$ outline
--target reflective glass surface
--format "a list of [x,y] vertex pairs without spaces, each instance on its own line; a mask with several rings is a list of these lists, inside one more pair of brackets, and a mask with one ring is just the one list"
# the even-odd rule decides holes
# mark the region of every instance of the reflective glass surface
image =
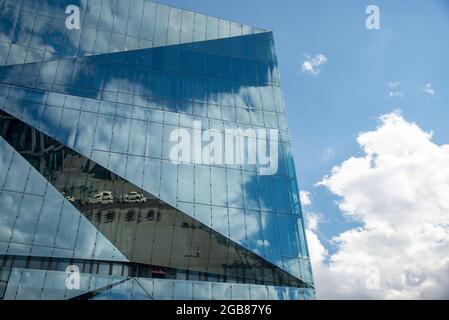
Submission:
[[[177,271],[172,284],[166,279],[150,282],[155,298],[223,297],[228,298],[313,298],[313,283],[280,80],[272,32],[144,0],[127,1],[123,0],[0,0],[0,111],[0,196],[0,254],[133,262]],[[266,146],[277,148],[276,167],[272,174],[260,174],[265,167],[259,162],[219,162],[231,151],[225,143],[202,145],[214,155],[206,161],[173,162],[171,134],[177,129],[191,136],[209,134],[214,141],[234,129],[235,144],[249,142],[248,132],[263,132],[253,139],[258,146]],[[94,295],[98,299],[146,298],[146,294],[132,279],[116,284],[102,278],[102,292]],[[67,29],[65,8],[70,4],[80,7],[80,29]],[[276,135],[266,133],[267,129],[276,129]],[[244,157],[236,151],[232,158]],[[46,284],[40,283],[26,285],[32,287]]]
[[[39,169],[39,163],[42,159],[42,152],[37,152],[38,147],[28,149],[24,146],[15,145],[17,149],[13,148],[0,136],[0,147],[3,152],[1,166],[8,166],[6,181],[11,181],[10,185],[6,184],[0,185],[0,242],[6,250],[1,250],[0,254],[39,255],[45,252],[51,257],[66,257],[93,258],[95,251],[99,251],[110,260],[126,261],[128,259],[76,209],[71,202],[71,198],[64,195],[57,191],[53,185],[47,183],[45,179],[32,165]],[[93,235],[93,241],[88,245],[88,249],[75,253],[76,249],[87,239],[82,235]],[[12,134],[18,133],[17,137],[24,136],[17,132],[17,127],[11,127],[7,130]],[[22,157],[21,153],[26,157],[34,154],[39,155],[29,162]],[[3,116],[0,122],[1,131],[5,132],[5,124]],[[25,172],[26,176],[18,178],[15,173]],[[11,137],[7,133],[4,138]],[[12,155],[9,162],[8,154]],[[14,177],[9,180],[7,176]]]
[[[0,65],[19,64],[72,56],[82,56],[154,47],[210,39],[215,39],[230,36],[228,27],[232,25],[233,35],[261,33],[263,30],[200,14],[152,2],[148,0],[136,0],[130,5],[129,1],[117,0],[6,0],[0,2]],[[74,5],[78,7],[80,12],[80,29],[66,29],[66,20],[70,15],[65,13],[68,5]],[[223,27],[219,33],[219,26]]]
[[[47,187],[48,195],[41,197],[24,193],[21,207],[17,216],[11,242],[18,243],[35,243],[27,230],[35,229],[38,221],[32,214],[38,215],[45,199],[53,199],[53,206],[49,206],[48,210],[62,210],[62,212],[49,211],[45,213],[45,217],[59,220],[59,226],[45,237],[44,229],[39,234],[38,241],[53,240],[47,245],[71,250],[75,258],[92,258],[112,260],[116,257],[115,246],[134,262],[183,269],[204,277],[211,273],[225,281],[292,285],[306,287],[305,283],[296,279],[288,274],[203,224],[198,222],[93,161],[73,151],[9,115],[2,113],[0,117],[0,129],[13,148],[26,156],[28,160],[50,183]],[[20,143],[15,134],[28,141],[44,141],[46,148],[38,144],[30,149],[40,151],[34,152],[28,148],[22,149]],[[204,216],[212,214],[209,206],[202,206],[199,212]],[[79,211],[99,230],[97,230],[85,219],[80,219]],[[213,212],[214,217],[227,214],[225,209],[221,213]],[[49,222],[42,220],[40,225],[48,227]],[[260,219],[255,210],[253,220]],[[110,239],[115,245],[111,250]],[[8,250],[9,254],[19,254]],[[79,225],[78,229],[72,226]]]

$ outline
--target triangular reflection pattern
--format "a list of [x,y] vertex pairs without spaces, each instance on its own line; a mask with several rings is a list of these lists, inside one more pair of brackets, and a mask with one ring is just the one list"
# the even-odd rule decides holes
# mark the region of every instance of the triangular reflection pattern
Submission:
[[[2,210],[8,213],[5,241],[0,242],[0,253],[69,257],[81,253],[70,251],[61,239],[64,229],[50,230],[55,243],[38,236],[47,231],[34,221],[43,211],[44,218],[59,214],[39,209],[63,201],[60,217],[68,224],[77,224],[70,216],[91,227],[96,226],[95,236],[83,237],[108,248],[115,245],[124,255],[87,251],[85,258],[123,259],[178,266],[177,279],[217,281],[251,281],[301,287],[307,282],[313,297],[313,284],[284,105],[272,33],[259,29],[144,0],[129,1],[115,0],[15,0],[0,1],[0,109],[8,113],[8,121],[23,121],[20,130],[3,129],[2,135],[17,151],[1,154],[0,183],[8,187]],[[235,165],[175,164],[170,161],[170,133],[181,127],[191,133],[193,120],[201,121],[203,129],[212,128],[223,133],[226,128],[279,129],[279,158],[277,173],[262,177],[254,165]],[[79,6],[82,13],[80,30],[68,30],[65,26],[67,4]],[[25,171],[8,166],[21,156],[29,163]],[[108,209],[117,202],[123,207],[139,207],[125,213]],[[22,185],[13,183],[13,175],[23,182],[23,196],[10,198]],[[155,240],[184,233],[185,242]],[[150,232],[150,238],[136,244],[132,236]],[[236,296],[247,297],[245,287],[234,286]],[[207,246],[196,245],[195,236],[206,232],[208,240],[198,236]],[[14,219],[24,210],[35,213],[26,219]],[[70,166],[72,173],[58,174],[62,165]],[[108,181],[102,184],[80,183],[92,179]],[[143,216],[139,205],[154,208]],[[69,208],[78,215],[67,215],[64,208]],[[279,294],[279,297],[295,298],[295,294]],[[58,195],[44,197],[46,190]],[[42,150],[27,150],[30,144]],[[79,218],[80,210],[90,219]],[[228,292],[230,283],[225,285],[222,292]],[[61,149],[70,157],[61,158]],[[171,253],[159,256],[158,250]],[[181,256],[172,252],[187,252]]]
[[[89,159],[68,148],[14,117],[2,112],[0,116],[0,131],[5,139],[15,148],[15,152],[22,153],[29,162],[43,174],[48,181],[73,205],[111,241],[121,250],[130,261],[139,263],[180,269],[207,275],[213,279],[220,279],[226,281],[238,281],[299,287],[308,287],[304,282],[292,276],[183,213]],[[66,228],[74,228],[69,224]],[[96,198],[99,193],[102,197]],[[101,243],[98,239],[97,246]]]
[[[194,115],[209,115],[202,121],[209,123],[208,119],[215,116],[217,121],[230,110],[233,117],[226,123],[233,124],[237,112],[251,116],[251,122],[261,117],[274,128],[286,129],[282,102],[276,92],[280,90],[275,59],[269,49],[272,45],[272,33],[261,34],[224,39],[77,59],[68,59],[43,63],[38,79],[27,73],[31,70],[37,70],[38,64],[30,64],[20,73],[17,66],[5,67],[1,82],[20,83],[28,79],[30,85],[40,88],[71,93],[71,96],[35,91],[31,94],[34,102],[44,99],[49,107],[22,112],[21,108],[15,109],[14,99],[22,100],[21,93],[11,89],[8,105],[11,113],[27,121],[27,117],[42,123],[41,130],[84,155],[92,158],[121,176],[126,175],[124,163],[128,160],[140,164],[138,158],[145,157],[144,168],[168,177],[160,179],[146,179],[137,174],[129,180],[209,226],[214,227],[213,219],[218,215],[207,213],[202,207],[209,205],[210,210],[220,212],[224,206],[236,207],[225,214],[228,221],[241,220],[254,221],[252,226],[245,231],[256,230],[250,234],[232,225],[217,231],[299,277],[310,279],[309,265],[302,224],[294,172],[288,139],[281,144],[279,172],[273,177],[258,176],[253,168],[242,174],[237,170],[225,170],[221,168],[214,170],[219,177],[225,175],[228,183],[228,190],[218,190],[216,194],[225,194],[226,199],[217,199],[214,207],[214,195],[202,197],[205,193],[198,189],[193,199],[187,192],[177,197],[175,189],[183,186],[172,185],[177,167],[168,160],[167,144],[170,131],[199,117]],[[180,70],[182,63],[171,67],[165,63],[172,53],[181,61],[183,52],[192,54],[186,58],[191,62],[200,57],[199,67],[193,67],[189,70]],[[213,68],[214,62],[221,65],[219,52],[232,56],[227,61],[238,67],[227,77]],[[126,61],[130,66],[120,69],[138,73],[133,75],[117,71],[110,73],[98,70],[99,66],[123,65]],[[204,95],[186,89],[187,83],[202,86],[201,79],[207,79],[207,91]],[[239,74],[236,70],[256,69],[259,75],[250,80],[249,71]],[[185,165],[180,170],[188,176],[193,174],[194,166]],[[103,101],[76,98],[72,95],[93,96]],[[251,44],[245,52],[236,50],[246,42]],[[76,73],[77,76],[62,81],[63,75]],[[244,198],[231,192],[243,188]],[[78,117],[80,125],[77,129],[72,119]],[[101,76],[97,80],[89,81],[93,74]],[[57,122],[61,126],[57,129],[50,124]],[[133,150],[128,149],[128,143],[134,142]],[[283,232],[277,232],[277,225],[282,225]],[[209,170],[204,166],[195,166],[204,171]],[[170,90],[166,89],[175,83],[179,84]],[[201,170],[195,170],[196,174],[201,175]],[[263,213],[279,212],[280,215]],[[144,64],[139,58],[150,62]],[[206,56],[198,52],[209,52]],[[153,160],[162,157],[164,161]],[[199,206],[193,207],[192,202]]]
[[[126,257],[96,228],[52,185],[46,181],[36,169],[16,150],[7,143],[2,135],[0,139],[0,167],[2,174],[0,178],[0,254],[31,256],[38,256],[91,259],[95,258],[113,261],[129,261]],[[4,122],[0,119],[0,131],[5,132]],[[22,149],[22,153],[27,157],[26,151]],[[3,170],[8,167],[13,170]],[[3,176],[7,171],[8,175]]]

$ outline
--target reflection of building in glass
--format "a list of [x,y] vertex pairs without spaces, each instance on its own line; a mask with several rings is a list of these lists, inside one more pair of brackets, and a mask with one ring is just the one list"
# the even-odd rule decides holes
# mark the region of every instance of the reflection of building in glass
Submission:
[[[271,32],[142,0],[124,1],[39,1],[21,1],[1,1],[0,13],[0,298],[9,299],[231,299],[309,299],[315,297],[279,77]],[[202,129],[279,129],[278,170],[274,175],[259,175],[259,164],[223,164],[173,163],[170,159],[170,134],[180,127],[192,133],[194,121],[201,121]],[[65,7],[70,4],[79,5],[82,17],[80,30],[65,29]],[[66,288],[66,267],[76,265],[80,271],[79,289]]]

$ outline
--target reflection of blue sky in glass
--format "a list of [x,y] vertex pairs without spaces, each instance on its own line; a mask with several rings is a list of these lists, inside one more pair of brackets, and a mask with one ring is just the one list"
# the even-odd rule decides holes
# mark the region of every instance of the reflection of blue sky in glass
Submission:
[[[228,1],[201,1],[201,12],[248,23],[274,32],[292,138],[293,151],[297,164],[300,188],[311,191],[313,200],[311,211],[324,214],[325,222],[320,225],[319,235],[324,241],[354,225],[342,217],[334,203],[336,199],[323,188],[314,188],[314,184],[322,179],[333,166],[360,152],[355,138],[359,132],[370,130],[376,126],[378,116],[401,108],[405,119],[419,123],[425,131],[434,131],[433,141],[438,144],[446,144],[449,131],[446,121],[449,117],[447,84],[449,44],[447,40],[447,31],[449,27],[449,8],[445,0],[416,2],[402,1],[334,1],[330,0],[310,1],[287,0],[280,2],[269,0],[251,0],[243,1],[232,0]],[[301,72],[301,66],[307,55],[314,56],[321,53],[328,58],[327,64],[321,66],[321,74],[313,75]],[[368,31],[365,27],[365,8],[372,4],[379,6],[381,15],[381,31]],[[159,0],[160,2],[185,8],[198,8],[198,2],[189,0]],[[401,82],[402,97],[389,97],[389,82]],[[423,93],[422,89],[430,81],[438,97]],[[325,242],[328,249],[332,250],[332,244]]]
[[[0,17],[2,24],[0,28],[0,40],[5,43],[13,43],[10,53],[0,64],[15,64],[45,60],[53,58],[72,56],[81,56],[111,52],[131,50],[213,39],[245,34],[250,34],[262,31],[251,27],[233,22],[175,8],[170,9],[164,5],[142,0],[128,1],[68,0],[55,1],[47,0],[37,2],[32,0],[26,0],[21,2],[7,1],[7,7],[1,10]],[[65,8],[69,5],[75,5],[80,7],[82,29],[67,30],[65,26],[66,15]],[[0,50],[6,50],[6,45],[2,45]],[[22,5],[22,11],[20,15],[18,10]],[[39,16],[36,20],[36,12]]]
[[[178,208],[295,275],[311,282],[307,257],[295,174],[290,147],[290,141],[276,60],[273,54],[272,34],[237,23],[158,5],[146,1],[136,0],[128,11],[128,3],[122,3],[126,8],[108,7],[110,1],[102,1],[100,20],[96,22],[100,8],[92,4],[82,19],[83,29],[69,34],[62,26],[65,16],[59,13],[65,4],[62,0],[55,19],[45,18],[35,24],[34,11],[48,17],[48,7],[37,8],[31,1],[24,13],[15,18],[13,9],[2,11],[2,16],[8,14],[18,21],[16,31],[10,32],[12,20],[7,18],[0,28],[1,54],[3,67],[0,81],[13,85],[34,86],[41,91],[19,90],[14,86],[1,85],[0,89],[7,98],[5,110],[114,172]],[[230,121],[226,125],[244,128],[255,127],[280,128],[279,170],[275,176],[257,176],[255,167],[245,166],[243,171],[237,166],[175,165],[168,160],[167,137],[178,125],[188,127],[201,116],[205,127],[224,129],[220,120]],[[101,55],[105,53],[181,43],[203,41],[191,44]],[[216,222],[219,215],[229,222],[228,228]],[[126,22],[129,16],[121,16],[125,12],[139,18]],[[37,62],[67,56],[79,57],[49,61]],[[83,250],[87,250],[90,237],[86,236]],[[185,175],[185,179],[177,180],[177,176]],[[151,25],[154,15],[159,18]],[[239,292],[238,296],[245,297],[245,292]],[[240,36],[221,40],[212,39]],[[31,198],[28,205],[35,203]]]
[[[194,203],[209,205],[225,205],[242,209],[229,211],[230,238],[263,257],[267,246],[294,247],[293,251],[285,252],[280,251],[278,256],[269,256],[269,260],[301,277],[298,257],[308,256],[298,248],[304,237],[299,238],[295,218],[285,217],[290,220],[282,225],[275,221],[283,221],[285,214],[299,214],[294,169],[290,160],[288,132],[283,113],[284,108],[276,74],[276,64],[271,53],[271,33],[260,34],[173,47],[149,49],[131,52],[26,64],[26,69],[19,66],[4,66],[5,73],[1,78],[3,82],[17,84],[26,79],[37,88],[45,89],[49,87],[62,94],[49,93],[45,96],[37,91],[33,96],[33,100],[46,99],[47,107],[37,109],[41,118],[40,127],[42,131],[94,160],[138,186],[142,186],[142,178],[139,172],[144,172],[149,162],[159,163],[158,157],[164,159],[159,166],[163,183],[156,178],[146,182],[146,191],[159,196],[168,203],[176,205],[177,193],[181,194],[185,189],[195,189]],[[275,176],[256,176],[256,166],[244,166],[247,171],[239,172],[240,165],[229,165],[215,169],[226,175],[225,167],[236,169],[227,171],[227,189],[225,183],[216,193],[229,196],[218,203],[211,202],[209,187],[211,171],[207,166],[195,165],[195,181],[202,181],[194,186],[185,186],[177,192],[176,179],[177,167],[169,161],[169,135],[180,125],[190,127],[196,118],[208,124],[207,118],[199,118],[186,113],[182,124],[179,123],[178,100],[194,105],[194,116],[202,116],[209,113],[209,119],[214,117],[209,107],[235,110],[239,128],[250,128],[251,123],[261,128],[265,126],[264,118],[275,128],[281,128],[279,151],[279,168]],[[228,92],[223,84],[223,64],[219,61],[229,59],[234,67],[228,81],[233,84]],[[210,227],[210,209],[203,213],[199,208],[189,213]],[[251,214],[252,210],[272,211],[275,215],[273,222],[265,225],[261,224],[260,211]],[[17,104],[11,98],[6,108],[17,116],[22,114],[21,108],[14,109]],[[190,71],[193,77],[186,77],[179,67],[185,64],[194,64]],[[25,93],[14,88],[9,94],[19,102]],[[205,68],[210,60],[214,60],[221,69],[215,74],[214,68]],[[62,93],[100,99],[99,106],[93,100],[63,95]],[[217,121],[209,126],[223,132],[222,122]],[[148,110],[147,107],[167,110],[158,112],[163,116],[159,118],[152,116],[158,110]],[[264,233],[277,235],[270,241],[264,240]],[[36,114],[24,116],[25,121],[35,121]],[[241,53],[237,50],[248,42],[252,45]],[[191,52],[189,60],[183,63],[182,59],[185,54]],[[247,118],[242,116],[241,111],[250,111]],[[234,122],[226,122],[224,127],[235,126]],[[180,61],[171,67],[167,61]],[[134,120],[134,107],[140,111]],[[220,121],[222,112],[217,112],[216,119]],[[85,105],[96,108],[94,110],[84,109]],[[147,57],[147,62],[141,61],[142,54]],[[206,54],[191,49],[211,52]],[[152,157],[145,163],[143,157]],[[286,260],[296,258],[293,264]],[[194,90],[185,90],[189,86],[193,86]],[[174,103],[168,104],[166,99],[171,99]],[[98,110],[98,115],[89,112]],[[139,114],[145,117],[140,121]],[[285,233],[290,236],[279,237]],[[196,104],[200,109],[195,112]],[[3,87],[4,92],[10,88]]]

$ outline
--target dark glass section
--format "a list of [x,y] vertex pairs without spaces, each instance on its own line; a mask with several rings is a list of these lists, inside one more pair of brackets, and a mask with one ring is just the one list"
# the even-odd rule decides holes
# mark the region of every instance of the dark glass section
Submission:
[[310,287],[303,282],[188,216],[94,162],[8,114],[0,112],[0,132],[3,138],[25,158],[109,239],[132,262],[184,270],[189,280],[200,280],[204,278],[214,281],[238,282],[296,287]]
[[[3,299],[7,286],[9,280],[11,269],[9,268],[4,268],[0,267],[0,300]],[[1,257],[0,260],[1,262]]]

